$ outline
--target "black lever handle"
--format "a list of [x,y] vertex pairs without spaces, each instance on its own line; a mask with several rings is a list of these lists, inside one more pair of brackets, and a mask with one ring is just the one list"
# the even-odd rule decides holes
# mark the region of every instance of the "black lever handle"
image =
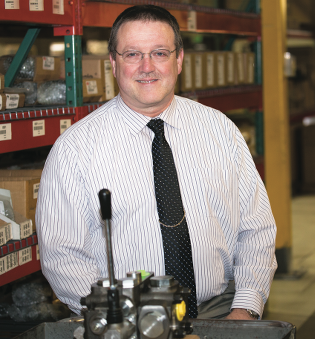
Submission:
[[101,212],[103,220],[110,220],[111,218],[111,194],[109,190],[107,189],[102,189],[99,193],[99,199],[101,208]]

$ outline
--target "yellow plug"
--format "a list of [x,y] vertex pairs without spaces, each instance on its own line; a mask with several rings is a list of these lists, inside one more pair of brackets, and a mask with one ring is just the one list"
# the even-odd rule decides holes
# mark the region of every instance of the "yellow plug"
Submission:
[[176,314],[177,319],[180,321],[182,321],[186,313],[186,305],[184,301],[183,300],[180,304],[176,304],[175,308]]

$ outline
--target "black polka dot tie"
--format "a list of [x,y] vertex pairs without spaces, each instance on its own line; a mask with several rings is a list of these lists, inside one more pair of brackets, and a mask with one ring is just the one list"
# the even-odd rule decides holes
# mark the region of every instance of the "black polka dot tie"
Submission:
[[181,197],[177,174],[171,149],[165,138],[164,131],[164,122],[160,119],[153,119],[147,125],[155,134],[152,145],[153,167],[154,172],[155,192],[163,242],[165,263],[165,274],[174,276],[182,286],[189,287],[191,291],[189,298],[188,312],[190,318],[196,318],[198,314],[196,300],[196,291],[191,249],[190,238]]

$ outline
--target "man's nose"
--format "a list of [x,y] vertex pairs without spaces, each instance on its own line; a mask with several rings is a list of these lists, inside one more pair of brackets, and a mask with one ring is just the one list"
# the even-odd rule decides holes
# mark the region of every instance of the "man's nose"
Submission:
[[154,62],[150,56],[150,54],[144,54],[144,55],[141,61],[140,62],[140,70],[147,73],[153,71],[155,68]]

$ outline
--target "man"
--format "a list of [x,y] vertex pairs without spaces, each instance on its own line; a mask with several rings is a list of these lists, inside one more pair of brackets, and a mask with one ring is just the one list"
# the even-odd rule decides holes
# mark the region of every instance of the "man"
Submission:
[[[119,95],[67,130],[56,142],[47,160],[42,176],[37,207],[36,223],[40,247],[42,270],[58,297],[76,313],[80,314],[79,298],[89,294],[91,284],[99,278],[108,276],[107,270],[105,242],[102,230],[103,226],[99,209],[98,192],[105,187],[112,192],[112,236],[115,276],[122,279],[128,271],[142,269],[161,275],[169,272],[169,253],[182,243],[168,237],[183,227],[191,271],[182,281],[193,290],[192,304],[197,302],[199,318],[254,319],[262,315],[264,304],[268,297],[271,283],[277,265],[274,254],[276,229],[266,192],[245,142],[236,126],[220,112],[187,99],[174,96],[174,89],[178,74],[181,72],[184,52],[177,22],[166,10],[155,6],[135,6],[121,13],[113,25],[109,43],[110,60],[120,91]],[[158,132],[152,124],[158,122],[164,131],[162,143],[175,170],[177,198],[173,197],[172,187],[162,199],[158,195],[169,183],[159,181],[156,153],[160,153]],[[163,222],[160,209],[172,207],[179,203],[178,220],[173,222]]]

